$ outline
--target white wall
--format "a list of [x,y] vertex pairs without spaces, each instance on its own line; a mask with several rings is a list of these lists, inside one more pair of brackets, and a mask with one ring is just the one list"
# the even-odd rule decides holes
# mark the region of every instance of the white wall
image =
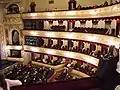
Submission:
[[[62,10],[60,9],[64,10],[68,9],[68,0],[54,0],[54,4],[49,4],[49,0],[34,0],[36,3],[36,11],[44,11],[47,7],[48,9],[52,9],[52,10],[56,8]],[[75,0],[77,1],[77,5],[81,4],[79,5],[84,6],[88,6],[98,4],[96,5],[102,4],[106,1],[104,0]],[[28,11],[30,2],[30,0],[23,0],[23,3],[24,11]],[[105,0],[109,2],[112,0]],[[115,0],[112,1],[115,2]]]
[[3,21],[4,15],[4,5],[2,4],[0,4],[0,23],[4,22]]
[[29,10],[29,3],[30,5],[29,0],[23,0],[22,4],[21,5],[23,8],[24,9],[21,11],[26,12]]
[[6,41],[5,37],[5,34],[3,22],[4,16],[4,7],[5,5],[4,4],[0,4],[0,49],[1,59],[5,59],[7,55],[6,52],[6,44],[5,39]]

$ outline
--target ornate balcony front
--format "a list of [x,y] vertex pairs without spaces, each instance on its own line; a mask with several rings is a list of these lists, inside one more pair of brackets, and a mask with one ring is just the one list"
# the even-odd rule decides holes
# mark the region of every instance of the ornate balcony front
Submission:
[[114,5],[106,7],[99,8],[95,9],[86,10],[82,10],[76,11],[78,10],[74,11],[60,11],[58,12],[59,11],[47,12],[42,12],[30,13],[26,13],[22,14],[22,18],[25,19],[83,19],[94,18],[98,18],[111,17],[120,16],[120,4],[115,4],[117,5]]

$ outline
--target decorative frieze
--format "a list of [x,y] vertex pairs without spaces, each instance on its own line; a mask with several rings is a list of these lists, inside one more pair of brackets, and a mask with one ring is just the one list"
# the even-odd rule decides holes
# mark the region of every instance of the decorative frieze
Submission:
[[19,25],[23,24],[22,19],[20,14],[7,14],[9,15],[5,15],[4,22],[5,25]]

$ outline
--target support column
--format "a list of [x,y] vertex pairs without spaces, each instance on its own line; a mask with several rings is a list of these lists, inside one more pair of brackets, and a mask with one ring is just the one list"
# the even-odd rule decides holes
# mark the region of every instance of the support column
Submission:
[[24,60],[23,64],[26,65],[30,62],[31,62],[31,53],[29,52],[24,52],[24,57],[23,55]]

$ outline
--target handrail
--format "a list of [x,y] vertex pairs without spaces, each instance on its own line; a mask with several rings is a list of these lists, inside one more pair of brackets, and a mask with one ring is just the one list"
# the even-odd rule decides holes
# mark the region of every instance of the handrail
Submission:
[[96,77],[89,77],[91,78],[86,78],[74,80],[62,81],[49,83],[39,84],[33,84],[19,86],[13,87],[12,86],[11,90],[41,90],[39,89],[44,90],[87,90],[95,88],[98,88],[97,82],[98,82]]

